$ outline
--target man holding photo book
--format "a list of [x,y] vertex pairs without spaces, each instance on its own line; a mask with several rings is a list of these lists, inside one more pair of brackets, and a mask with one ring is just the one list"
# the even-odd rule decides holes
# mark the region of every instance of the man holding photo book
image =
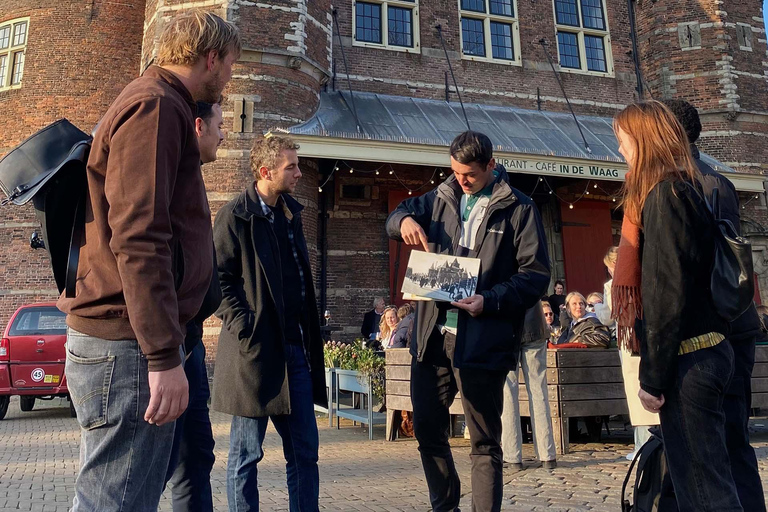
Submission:
[[537,208],[531,199],[510,186],[506,170],[494,162],[492,142],[484,134],[468,131],[457,136],[450,148],[453,176],[424,196],[405,200],[387,219],[387,232],[390,237],[433,253],[480,259],[480,271],[475,294],[455,302],[420,301],[418,305],[410,351],[412,355],[411,395],[414,411],[414,431],[418,442],[433,510],[437,512],[458,510],[461,493],[459,478],[454,465],[449,444],[449,407],[459,390],[471,438],[472,478],[472,511],[500,511],[503,486],[502,476],[501,421],[504,382],[508,372],[516,369],[520,350],[520,337],[526,310],[533,306],[546,291],[550,280],[550,270],[544,231]]

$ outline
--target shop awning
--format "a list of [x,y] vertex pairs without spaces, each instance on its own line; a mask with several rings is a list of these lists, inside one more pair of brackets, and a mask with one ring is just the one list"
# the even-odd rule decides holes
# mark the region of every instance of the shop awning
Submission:
[[[300,143],[302,156],[342,160],[353,160],[447,167],[450,163],[447,148],[455,136],[467,129],[460,103],[358,92],[354,92],[354,104],[360,124],[359,129],[353,112],[353,105],[349,92],[321,92],[319,107],[315,115],[305,122],[285,130]],[[578,115],[578,120],[590,150],[586,149],[578,127],[570,113],[552,112],[498,106],[464,103],[471,128],[489,135],[494,144],[496,159],[511,172],[589,179],[623,181],[627,166],[618,152],[618,144],[613,133],[611,118]],[[764,192],[762,176],[739,173],[702,152],[702,159],[729,178],[741,192]]]

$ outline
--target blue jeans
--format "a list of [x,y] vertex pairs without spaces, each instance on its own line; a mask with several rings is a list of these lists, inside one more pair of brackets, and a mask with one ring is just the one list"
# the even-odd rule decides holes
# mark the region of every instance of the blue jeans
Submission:
[[734,375],[724,401],[726,446],[731,459],[731,468],[741,504],[745,511],[756,512],[766,512],[766,505],[755,452],[750,444],[748,424],[751,406],[751,378],[755,362],[756,336],[751,336],[747,339],[730,339],[734,354]]
[[[291,410],[289,415],[272,416],[271,420],[282,440],[286,466],[290,512],[318,512],[319,486],[318,459],[319,439],[314,409],[311,377],[302,346],[286,344],[285,351]],[[268,421],[267,417],[253,418],[234,416],[231,424],[229,457],[227,468],[227,493],[230,512],[250,512],[259,510],[259,497],[257,479],[257,466],[264,456],[263,445]]]
[[665,392],[665,402],[660,411],[661,426],[669,470],[680,512],[742,512],[731,470],[729,456],[725,442],[725,415],[723,409],[723,401],[732,377],[734,365],[734,355],[731,346],[726,340],[715,346],[679,356],[676,384]]
[[143,417],[149,404],[148,363],[136,340],[106,340],[86,335],[69,328],[66,349],[66,374],[70,393],[81,429],[80,470],[76,481],[72,512],[96,512],[157,511],[170,456],[175,424],[171,423],[159,427],[146,422]]
[[174,512],[206,512],[213,511],[212,494],[210,479],[210,474],[215,461],[214,450],[215,444],[209,415],[208,402],[210,393],[205,361],[205,347],[201,341],[192,350],[186,360],[184,368],[189,384],[189,403],[187,409],[176,421],[171,459],[165,481],[170,481]]
[[[548,398],[546,357],[547,349],[546,340],[541,342],[522,345],[520,360],[529,400],[530,415],[535,447],[539,461],[551,461],[556,459],[556,453]],[[505,462],[522,463],[522,434],[520,421],[518,371],[513,371],[508,374],[505,384],[504,393],[504,406],[501,418],[502,422],[502,433],[501,442]]]

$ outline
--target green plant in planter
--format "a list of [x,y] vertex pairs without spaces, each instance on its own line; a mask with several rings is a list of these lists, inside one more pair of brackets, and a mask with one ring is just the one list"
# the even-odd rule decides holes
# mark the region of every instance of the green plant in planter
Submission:
[[376,353],[373,349],[364,346],[364,339],[357,339],[352,345],[334,341],[326,343],[324,349],[325,366],[346,370],[353,370],[358,372],[358,380],[363,384],[367,383],[368,376],[371,377],[373,395],[380,400],[384,400],[385,390],[385,359]]

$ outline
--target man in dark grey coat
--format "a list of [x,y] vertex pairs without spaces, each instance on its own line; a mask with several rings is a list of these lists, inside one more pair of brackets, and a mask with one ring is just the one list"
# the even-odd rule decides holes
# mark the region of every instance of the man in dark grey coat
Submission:
[[286,463],[290,510],[317,511],[319,490],[318,461],[318,435],[313,403],[327,405],[322,341],[309,259],[301,221],[302,206],[291,195],[301,177],[297,153],[298,145],[286,136],[255,140],[251,153],[251,168],[257,181],[218,212],[214,226],[214,236],[223,300],[217,314],[222,320],[214,379],[213,409],[233,415],[227,473],[227,493],[230,510],[258,510],[257,465],[263,456],[263,442],[269,417],[282,439]]
[[[748,423],[751,409],[751,379],[755,361],[756,340],[765,338],[756,308],[753,304],[743,315],[731,323],[728,339],[734,351],[734,373],[723,404],[726,420],[725,430],[726,444],[730,456],[732,472],[741,504],[745,511],[756,512],[766,512],[766,505],[755,452],[750,444]],[[729,221],[740,235],[739,198],[734,185],[724,176],[702,161],[696,144],[702,128],[698,110],[685,100],[665,100],[664,102],[676,116],[687,133],[694,159],[702,175],[702,185],[706,196],[711,204],[714,189],[718,190],[720,217]]]
[[421,197],[404,200],[388,218],[387,231],[390,237],[435,253],[480,258],[481,264],[475,295],[451,303],[419,302],[411,341],[412,367],[411,390],[414,412],[414,427],[434,511],[457,511],[461,494],[459,478],[453,462],[448,437],[450,417],[448,408],[459,390],[471,439],[473,511],[500,511],[503,486],[502,476],[501,421],[504,382],[509,371],[516,369],[520,346],[520,334],[526,312],[545,292],[551,278],[544,231],[538,211],[530,198],[511,187],[504,167],[496,167],[489,138],[481,133],[468,131],[458,136],[450,146],[451,164],[454,174],[434,190]]

